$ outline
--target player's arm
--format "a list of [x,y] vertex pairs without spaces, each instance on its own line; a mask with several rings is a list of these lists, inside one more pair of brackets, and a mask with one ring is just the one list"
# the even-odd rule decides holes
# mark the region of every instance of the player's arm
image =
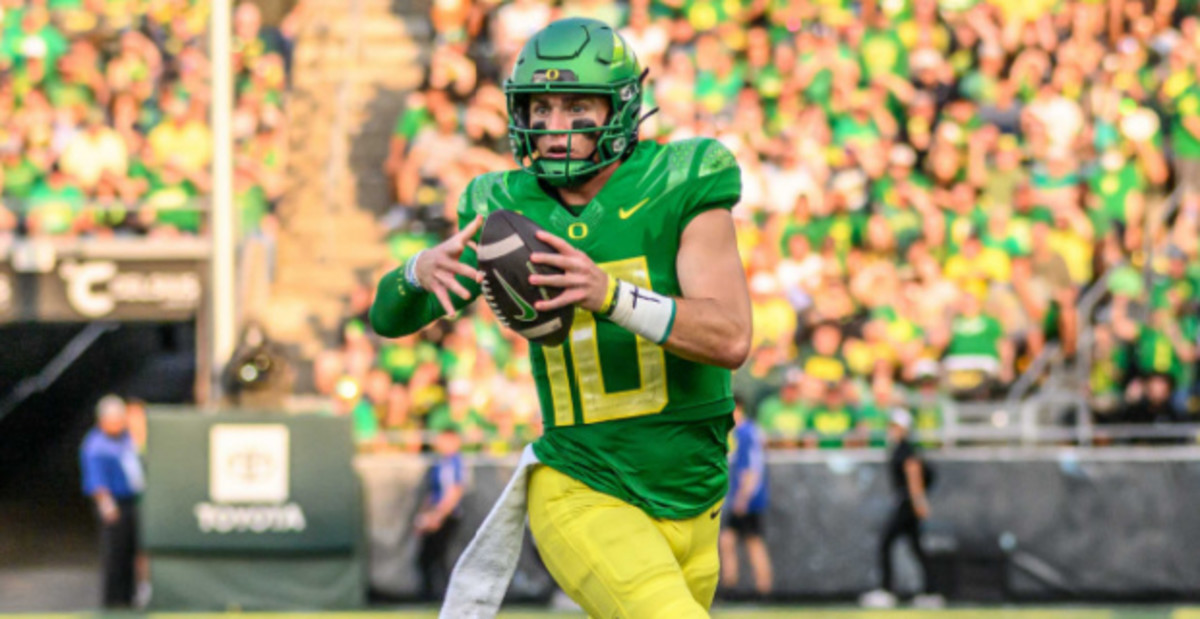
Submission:
[[730,211],[723,209],[712,209],[695,216],[683,231],[675,267],[683,296],[675,299],[675,319],[664,347],[676,355],[693,360],[734,369],[740,367],[748,357],[751,340],[751,307],[746,279],[737,248],[735,229]]
[[474,300],[480,292],[479,282],[481,278],[471,240],[482,226],[482,217],[476,217],[470,224],[435,247],[421,252],[399,267],[381,278],[369,315],[372,327],[377,333],[386,337],[399,337],[416,332],[443,316],[451,316]]
[[622,282],[613,281],[583,252],[548,232],[538,231],[538,238],[551,245],[558,253],[535,252],[531,257],[532,262],[556,266],[565,272],[560,275],[532,275],[530,284],[560,287],[565,291],[554,298],[537,302],[534,306],[541,312],[576,303],[585,310],[608,315],[613,322],[662,346],[679,357],[735,370],[743,364],[749,352],[751,336],[751,312],[747,285],[738,252],[731,214],[726,209],[711,209],[694,216],[682,233],[676,265],[682,296],[671,298]]

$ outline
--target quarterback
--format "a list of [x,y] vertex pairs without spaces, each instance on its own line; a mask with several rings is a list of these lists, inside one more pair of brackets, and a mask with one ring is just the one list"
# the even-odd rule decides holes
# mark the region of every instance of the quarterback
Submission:
[[727,490],[727,435],[733,426],[731,373],[745,361],[751,341],[750,303],[730,212],[741,196],[740,170],[732,154],[716,140],[702,138],[663,144],[638,141],[644,74],[633,52],[613,29],[598,20],[574,18],[554,22],[532,37],[523,48],[505,85],[512,149],[520,169],[481,175],[470,182],[458,206],[459,233],[383,277],[369,317],[377,333],[392,337],[410,333],[471,303],[480,293],[476,240],[484,217],[499,209],[518,211],[541,227],[538,237],[557,251],[532,253],[531,261],[561,268],[561,275],[532,274],[529,283],[562,291],[533,305],[538,312],[575,306],[570,335],[561,346],[530,345],[530,355],[546,433],[531,446],[538,462],[529,472],[525,496],[530,528],[545,565],[562,589],[594,618],[707,617],[719,575],[718,544],[721,502]]

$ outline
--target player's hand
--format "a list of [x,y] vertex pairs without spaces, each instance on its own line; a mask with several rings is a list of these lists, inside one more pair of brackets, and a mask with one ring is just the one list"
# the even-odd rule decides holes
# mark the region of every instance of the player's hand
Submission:
[[449,297],[449,291],[465,300],[470,300],[471,294],[454,278],[457,274],[478,282],[482,280],[482,273],[469,265],[459,262],[460,256],[483,224],[483,218],[478,215],[472,222],[455,234],[436,246],[422,253],[415,268],[417,278],[423,288],[433,293],[449,317],[454,316],[456,312]]
[[551,299],[535,302],[535,308],[540,311],[546,311],[574,304],[588,311],[597,311],[603,306],[607,291],[608,275],[597,266],[591,258],[562,239],[545,231],[537,231],[537,237],[553,247],[558,253],[535,252],[531,256],[532,262],[557,267],[565,272],[557,275],[532,274],[529,280],[531,285],[562,288],[563,292]]

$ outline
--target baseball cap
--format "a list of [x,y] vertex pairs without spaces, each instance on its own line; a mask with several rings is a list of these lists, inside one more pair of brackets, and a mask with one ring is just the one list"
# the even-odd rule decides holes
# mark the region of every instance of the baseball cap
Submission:
[[911,413],[904,409],[900,408],[897,408],[892,410],[889,418],[890,422],[907,430],[912,428],[913,418]]

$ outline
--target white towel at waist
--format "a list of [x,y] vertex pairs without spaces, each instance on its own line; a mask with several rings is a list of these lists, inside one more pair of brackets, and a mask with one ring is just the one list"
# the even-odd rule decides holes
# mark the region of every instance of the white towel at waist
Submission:
[[528,471],[531,467],[539,463],[531,445],[527,445],[509,482],[470,543],[459,558],[452,573],[446,596],[439,617],[443,619],[490,619],[496,616],[517,565],[522,547],[527,513],[526,497]]

